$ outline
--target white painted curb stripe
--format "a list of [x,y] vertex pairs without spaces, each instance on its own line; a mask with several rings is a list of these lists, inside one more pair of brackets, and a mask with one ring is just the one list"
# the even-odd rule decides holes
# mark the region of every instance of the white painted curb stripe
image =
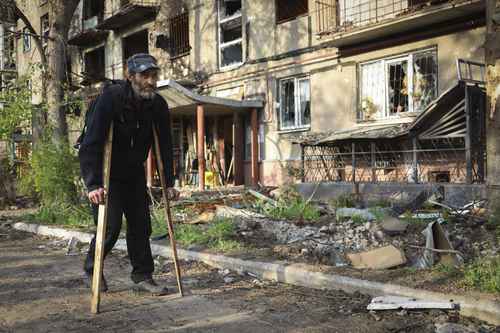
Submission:
[[[351,293],[358,292],[372,296],[394,295],[443,302],[453,301],[460,304],[460,311],[462,315],[480,319],[496,325],[500,325],[500,302],[456,295],[439,293],[390,284],[369,281],[342,276],[309,271],[305,269],[303,265],[285,265],[277,263],[270,263],[250,261],[219,255],[178,249],[178,255],[180,259],[200,261],[214,267],[243,272],[249,272],[263,279],[271,280],[289,284],[318,289],[342,290]],[[90,242],[92,234],[33,224],[19,223],[12,224],[15,229],[47,236],[52,236],[67,239],[74,237],[83,242]],[[171,257],[171,247],[155,244],[151,244],[153,255],[159,255],[165,257]],[[125,239],[119,239],[114,248],[127,251]]]

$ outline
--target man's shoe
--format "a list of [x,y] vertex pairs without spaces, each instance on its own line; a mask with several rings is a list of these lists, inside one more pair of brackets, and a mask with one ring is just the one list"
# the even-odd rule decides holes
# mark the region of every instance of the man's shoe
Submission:
[[[85,283],[88,288],[92,289],[93,278],[93,274],[91,273],[85,272]],[[108,290],[108,288],[107,283],[103,275],[102,277],[100,287],[100,291],[103,292],[109,291]]]
[[162,296],[167,294],[168,293],[168,289],[166,287],[160,286],[151,278],[144,280],[134,284],[134,290],[138,291],[151,293],[154,296]]

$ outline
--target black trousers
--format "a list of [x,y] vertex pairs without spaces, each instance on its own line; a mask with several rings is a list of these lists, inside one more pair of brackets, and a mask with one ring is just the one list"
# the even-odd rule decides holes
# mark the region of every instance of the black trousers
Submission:
[[[121,228],[123,214],[127,222],[126,239],[128,252],[132,267],[131,279],[136,283],[144,280],[150,278],[154,270],[154,264],[150,248],[151,222],[149,208],[149,202],[146,190],[146,185],[144,173],[142,173],[131,176],[130,181],[124,182],[113,180],[110,181],[107,223],[104,248],[104,258],[110,252],[118,239]],[[84,264],[84,270],[89,273],[93,272],[95,249],[95,233]],[[97,226],[98,206],[93,204],[94,222]]]

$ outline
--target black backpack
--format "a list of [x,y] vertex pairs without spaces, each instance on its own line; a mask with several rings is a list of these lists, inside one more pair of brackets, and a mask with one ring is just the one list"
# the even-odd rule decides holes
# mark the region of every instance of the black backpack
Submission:
[[103,85],[99,94],[93,99],[91,101],[85,114],[84,125],[80,134],[75,143],[73,147],[79,150],[82,143],[86,134],[87,129],[93,120],[93,116],[98,99],[102,96],[102,92],[107,88],[113,85],[119,85],[124,86],[127,81],[121,80],[117,80],[111,79],[113,80],[106,80]]

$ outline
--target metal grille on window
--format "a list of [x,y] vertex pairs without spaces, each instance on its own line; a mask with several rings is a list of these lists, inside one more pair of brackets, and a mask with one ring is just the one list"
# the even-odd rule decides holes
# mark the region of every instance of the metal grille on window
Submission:
[[388,96],[389,110],[390,114],[400,113],[408,111],[408,97],[409,93],[408,88],[408,62],[405,60],[401,61],[391,62],[387,64],[388,78]]
[[189,15],[187,12],[180,15],[174,17],[169,20],[170,40],[170,45],[169,45],[171,57],[181,56],[186,54],[190,51],[189,36],[189,23],[188,19]]

